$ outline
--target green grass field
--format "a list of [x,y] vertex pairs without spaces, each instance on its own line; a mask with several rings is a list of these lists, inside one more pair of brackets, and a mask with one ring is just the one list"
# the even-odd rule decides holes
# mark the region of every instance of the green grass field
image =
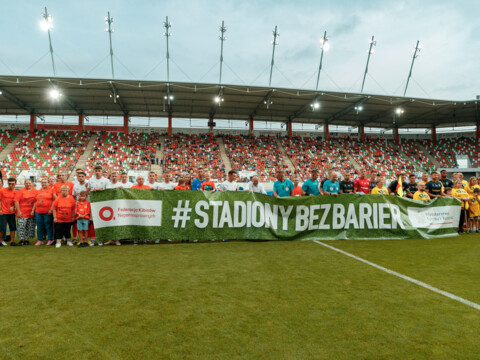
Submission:
[[[480,355],[480,311],[391,275],[312,242],[237,242],[109,247],[80,249],[63,247],[59,249],[43,247],[0,248],[0,359],[431,359],[478,359]],[[428,240],[380,241],[330,241],[325,243],[480,304],[480,235],[465,235],[460,237]]]

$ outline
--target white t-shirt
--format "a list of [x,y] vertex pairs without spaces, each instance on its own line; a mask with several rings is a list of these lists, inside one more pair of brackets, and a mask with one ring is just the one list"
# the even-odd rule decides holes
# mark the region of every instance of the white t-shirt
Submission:
[[130,188],[134,185],[131,182],[127,181],[126,183],[120,182],[119,183],[121,184],[122,188]]
[[176,186],[176,184],[170,181],[169,183],[165,183],[165,182],[159,184],[159,189],[164,190],[174,190]]
[[258,193],[267,194],[262,184],[259,182],[257,186],[254,185],[252,181],[250,182],[249,182],[247,186],[248,190],[253,192]]
[[88,185],[88,187],[90,190],[97,189],[99,188],[104,190],[107,189],[107,185],[110,183],[108,179],[103,177],[102,177],[99,179],[93,177],[89,180]]
[[144,184],[148,186],[150,186],[151,189],[158,190],[160,189],[160,183],[156,182],[153,183],[153,184],[147,181]]
[[110,181],[107,185],[107,189],[119,188],[123,188],[124,187],[122,183],[119,181],[118,181],[114,184],[111,182]]
[[238,191],[238,184],[234,181],[235,182],[231,182],[227,180],[217,185],[217,190],[222,191]]
[[[77,182],[78,183],[74,185],[72,192],[72,196],[78,201],[80,194],[81,191],[87,191],[87,186],[89,185],[85,182],[82,186],[81,184]],[[87,201],[89,201],[89,196],[87,196]]]

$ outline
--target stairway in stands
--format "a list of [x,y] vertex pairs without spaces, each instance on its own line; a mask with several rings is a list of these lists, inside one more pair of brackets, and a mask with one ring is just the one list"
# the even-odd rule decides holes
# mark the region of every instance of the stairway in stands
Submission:
[[295,169],[293,164],[290,158],[286,155],[285,150],[285,149],[282,144],[280,139],[278,138],[277,137],[276,141],[279,149],[282,155],[284,163],[286,164],[291,174],[293,174],[295,173]]
[[[351,164],[355,169],[357,171],[358,171],[362,168],[360,165],[349,152],[346,148],[345,151],[345,153],[349,160]],[[336,139],[333,143],[338,147],[340,148],[342,147],[341,143],[337,140]]]
[[160,178],[163,172],[163,168],[161,164],[164,157],[165,137],[161,135],[160,139],[160,143],[161,147],[159,150],[158,146],[156,152],[155,156],[155,160],[158,158],[158,165],[155,163],[151,165],[151,171],[153,171],[158,174]]
[[419,149],[420,150],[424,152],[424,153],[435,166],[437,169],[441,169],[442,166],[441,165],[427,150],[420,142],[420,141],[417,140],[417,145]]
[[88,160],[88,159],[92,153],[97,139],[97,135],[93,134],[95,135],[92,135],[86,148],[84,152],[80,157],[74,169],[71,173],[68,179],[68,181],[73,181],[75,173],[78,168],[84,169]]
[[226,174],[232,169],[230,160],[229,159],[226,153],[225,144],[223,139],[224,138],[219,136],[218,138],[217,136],[217,140],[219,144],[220,152],[222,160],[225,166],[225,170]]
[[29,135],[26,133],[22,133],[22,132],[18,134],[15,139],[6,146],[0,153],[0,161],[4,161],[9,153],[15,149],[16,144],[22,140],[25,134],[26,137],[27,136]]

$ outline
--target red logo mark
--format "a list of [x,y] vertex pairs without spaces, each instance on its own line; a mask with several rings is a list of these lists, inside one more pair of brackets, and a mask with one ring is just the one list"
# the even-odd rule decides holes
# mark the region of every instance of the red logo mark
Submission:
[[[99,217],[104,221],[108,221],[112,220],[114,214],[112,208],[107,206],[100,209],[99,213]],[[105,212],[109,213],[108,216],[105,216],[104,214]]]

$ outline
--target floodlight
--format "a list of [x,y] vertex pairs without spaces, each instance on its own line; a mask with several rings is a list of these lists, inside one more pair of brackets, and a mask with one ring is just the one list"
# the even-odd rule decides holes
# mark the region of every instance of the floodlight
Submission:
[[400,115],[404,113],[404,110],[400,108],[397,108],[395,111],[397,115]]
[[50,97],[54,100],[58,100],[62,95],[60,91],[56,89],[51,89],[49,93]]
[[316,110],[320,108],[320,103],[317,101],[313,102],[311,105],[312,109]]

